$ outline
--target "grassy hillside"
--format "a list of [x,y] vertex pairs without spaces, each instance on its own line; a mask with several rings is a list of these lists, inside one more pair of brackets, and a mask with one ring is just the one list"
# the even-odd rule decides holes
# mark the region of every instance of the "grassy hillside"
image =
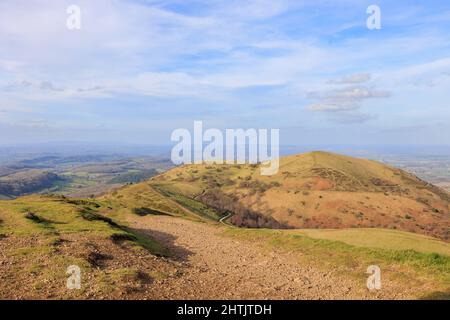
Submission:
[[402,170],[390,167],[375,161],[354,158],[325,152],[312,152],[281,158],[279,173],[272,176],[261,176],[259,165],[193,165],[178,167],[152,179],[151,183],[161,191],[193,199],[212,207],[220,213],[233,212],[234,214],[230,221],[237,226],[278,228],[385,228],[414,232],[450,240],[450,198],[448,193]]
[[[100,197],[89,199],[69,198],[57,195],[42,196],[36,195],[0,202],[0,298],[96,298],[145,297],[153,280],[180,276],[175,263],[157,256],[170,256],[171,252],[150,237],[134,223],[135,230],[128,225],[130,221],[138,222],[149,215],[181,217],[200,222],[217,222],[221,217],[231,215],[228,220],[239,226],[278,228],[277,230],[265,229],[225,228],[222,235],[264,245],[267,250],[279,250],[294,253],[317,268],[327,267],[352,277],[363,277],[368,264],[377,264],[383,269],[383,277],[402,284],[415,285],[423,297],[448,298],[450,285],[450,245],[422,233],[446,238],[449,226],[448,194],[408,173],[371,161],[318,152],[282,158],[279,174],[274,176],[259,176],[259,165],[196,165],[179,167],[144,182],[123,186]],[[77,265],[82,269],[84,285],[82,291],[65,290],[66,270],[69,265]],[[301,227],[296,230],[281,230],[281,228]],[[156,234],[165,239],[172,235]],[[412,233],[396,230],[392,228],[416,232]]]
[[[180,217],[201,222],[218,220],[224,212],[215,210],[198,200],[206,193],[199,187],[200,183],[190,183],[191,188],[182,188],[184,180],[170,181],[166,184],[159,177],[153,181],[124,186],[96,199],[78,199],[61,196],[29,196],[7,201],[0,201],[0,294],[0,298],[136,298],[148,297],[149,290],[158,290],[152,287],[153,279],[171,279],[182,276],[177,265],[170,260],[157,258],[161,256],[169,257],[172,253],[142,231],[138,223],[148,215],[160,215]],[[262,243],[268,251],[278,250],[298,254],[298,258],[319,269],[337,270],[343,275],[358,278],[359,282],[364,283],[365,269],[369,264],[377,264],[382,268],[383,278],[397,283],[415,286],[422,297],[449,298],[450,278],[450,244],[426,236],[386,229],[342,229],[338,230],[322,229],[281,230],[234,228],[223,228],[223,236],[249,241],[257,245]],[[65,290],[66,270],[69,265],[79,265],[83,275],[82,291]],[[256,166],[219,168],[207,166],[206,171],[224,173],[225,177],[238,177],[243,173],[255,175]],[[257,185],[261,189],[282,187],[268,180]],[[178,168],[166,174],[180,178],[177,172],[187,168]],[[250,216],[262,223],[275,223],[269,220],[261,220],[260,216]],[[220,173],[214,182],[220,184],[224,179]],[[129,225],[129,221],[138,222],[133,230]],[[172,238],[171,234],[158,234],[164,238]],[[208,178],[201,182],[208,187]]]
[[[395,230],[358,228],[354,229],[316,229],[282,230],[235,228],[228,228],[223,231],[224,236],[249,241],[255,244],[264,243],[268,253],[277,250],[298,254],[299,258],[320,268],[337,270],[344,275],[356,278],[363,283],[367,277],[365,268],[372,264],[380,265],[385,283],[391,281],[405,285],[414,285],[417,289],[417,296],[424,298],[450,298],[450,244],[428,236]],[[121,215],[131,208],[146,207],[151,215],[153,210],[157,212],[195,219],[195,215],[215,221],[222,215],[196,200],[195,194],[190,194],[198,185],[191,182],[191,188],[179,189],[177,182],[166,185],[152,180],[150,183],[142,183],[121,188],[100,199],[106,203],[110,202]],[[222,168],[226,172],[241,169],[232,167],[228,169]],[[176,171],[184,168],[178,168],[167,173],[177,175]],[[246,170],[252,173],[255,168],[248,166]],[[186,195],[182,195],[180,190],[187,190]],[[198,189],[199,195],[202,196],[203,190]],[[218,169],[210,167],[210,171]]]
[[99,199],[108,205],[111,209],[109,213],[119,219],[125,216],[129,213],[135,213],[140,211],[157,212],[168,215],[174,216],[187,217],[193,219],[199,220],[200,218],[197,214],[193,212],[186,207],[181,205],[160,193],[147,183],[139,183],[118,188],[99,198]]
[[[108,203],[96,200],[69,199],[62,196],[29,196],[10,201],[0,201],[0,266],[2,286],[0,286],[0,298],[34,298],[117,297],[124,292],[130,291],[130,297],[144,289],[146,281],[153,276],[159,276],[172,267],[158,261],[151,257],[170,254],[165,248],[155,241],[126,226],[126,216],[119,219],[112,219],[109,212],[114,211]],[[83,276],[83,290],[70,291],[65,289],[66,270],[69,265],[76,265],[81,268]],[[127,277],[126,281],[121,277]]]

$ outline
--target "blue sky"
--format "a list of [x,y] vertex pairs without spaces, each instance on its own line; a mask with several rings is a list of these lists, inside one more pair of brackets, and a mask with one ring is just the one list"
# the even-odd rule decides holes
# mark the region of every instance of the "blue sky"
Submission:
[[[313,144],[342,145],[381,144],[450,144],[450,4],[446,1],[375,1],[207,0],[188,1],[100,0],[93,1],[5,0],[0,2],[0,144],[58,141],[120,142],[142,144],[170,144],[170,133],[177,128],[192,128],[194,120],[203,120],[205,127],[228,128],[279,128],[283,144],[309,145]],[[366,27],[367,7],[373,4],[380,6],[382,29],[370,30]],[[73,3],[81,8],[81,30],[68,30],[66,9]]]

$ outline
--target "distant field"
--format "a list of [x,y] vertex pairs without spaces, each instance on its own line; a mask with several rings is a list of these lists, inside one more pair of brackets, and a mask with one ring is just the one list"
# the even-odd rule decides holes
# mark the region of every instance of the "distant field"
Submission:
[[289,231],[288,234],[303,234],[309,237],[317,239],[323,239],[343,242],[350,245],[362,247],[398,250],[413,250],[424,253],[437,253],[450,256],[450,244],[430,237],[412,233],[385,229],[368,228],[356,229],[313,229]]
[[0,166],[0,194],[16,197],[36,193],[53,193],[62,194],[74,197],[89,197],[103,194],[112,189],[128,183],[135,183],[143,181],[171,167],[171,162],[166,159],[155,157],[123,158],[116,156],[98,155],[96,156],[74,157],[44,156],[30,159],[24,159],[8,165]]

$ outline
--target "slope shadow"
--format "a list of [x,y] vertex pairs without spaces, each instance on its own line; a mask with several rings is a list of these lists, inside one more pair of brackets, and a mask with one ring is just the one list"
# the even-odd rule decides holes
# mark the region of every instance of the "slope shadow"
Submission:
[[444,291],[438,291],[432,292],[419,298],[421,300],[450,300],[450,288]]
[[187,261],[189,256],[195,253],[185,248],[175,244],[176,237],[171,234],[159,231],[148,229],[130,228],[131,231],[138,233],[142,235],[147,236],[156,241],[169,250],[170,254],[168,258],[172,260],[183,262]]

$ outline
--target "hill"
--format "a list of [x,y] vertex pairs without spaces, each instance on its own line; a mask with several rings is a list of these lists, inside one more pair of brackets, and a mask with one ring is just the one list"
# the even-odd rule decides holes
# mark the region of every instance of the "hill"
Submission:
[[7,163],[0,163],[0,199],[9,199],[34,193],[57,193],[72,197],[91,197],[103,194],[124,184],[141,182],[173,166],[169,160],[161,157],[137,157],[133,158],[123,155],[111,155],[105,154],[76,156],[50,155],[44,153],[36,157],[27,158],[11,156]]
[[229,213],[233,214],[229,221],[236,226],[251,227],[286,228],[388,228],[428,235],[446,240],[450,240],[450,197],[447,192],[407,172],[375,161],[350,157],[326,152],[312,152],[280,158],[280,168],[278,174],[271,176],[260,176],[259,165],[222,165],[210,164],[181,166],[153,178],[149,183],[162,192],[173,197],[182,197],[197,201],[214,209],[222,215]]
[[0,178],[0,194],[7,196],[12,197],[39,192],[52,187],[58,183],[64,181],[64,179],[56,174],[55,173],[42,170],[34,169],[14,173],[4,176]]
[[[49,299],[127,299],[131,298],[144,299],[268,299],[344,299],[448,298],[450,293],[450,244],[427,236],[393,230],[379,229],[315,229],[281,230],[233,228],[217,221],[224,213],[187,196],[198,188],[198,183],[176,184],[184,180],[157,184],[159,177],[146,182],[120,187],[100,197],[89,199],[70,198],[59,195],[34,195],[0,202],[0,299]],[[383,269],[383,290],[371,293],[366,289],[367,265],[377,264]],[[78,265],[82,272],[81,290],[66,289],[67,269],[70,265]],[[253,172],[256,166],[243,166],[234,168],[213,168],[228,172]],[[281,184],[265,181],[257,185],[281,188]],[[166,174],[180,177],[178,168]],[[186,189],[186,195],[182,195],[177,188]],[[217,176],[215,183],[222,182]]]

